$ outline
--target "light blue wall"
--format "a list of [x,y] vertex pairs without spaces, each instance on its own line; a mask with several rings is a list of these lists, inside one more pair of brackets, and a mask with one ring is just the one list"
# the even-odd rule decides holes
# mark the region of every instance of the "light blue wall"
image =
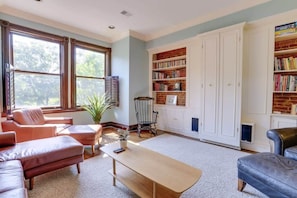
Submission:
[[136,119],[134,101],[134,97],[143,96],[148,96],[149,94],[149,68],[147,62],[149,58],[148,59],[148,54],[146,50],[145,49],[145,42],[140,40],[133,37],[130,37],[130,79],[129,77],[130,89],[129,101],[130,109],[130,125],[137,124]]
[[297,0],[272,0],[268,2],[255,7],[254,7],[241,11],[204,23],[167,35],[147,42],[145,47],[148,49],[172,43],[181,40],[196,36],[198,34],[199,34],[231,25],[243,22],[247,22],[252,21],[266,17],[274,15],[287,11],[292,10],[297,8]]
[[133,125],[137,123],[135,114],[134,105],[134,97],[142,95],[148,95],[149,91],[148,84],[149,86],[148,69],[147,61],[148,59],[148,54],[145,49],[145,42],[140,40],[133,37],[127,37],[123,39],[112,44],[112,75],[120,75],[120,107],[115,110],[115,122],[127,125]]
[[129,47],[130,49],[129,37],[127,37],[123,39],[112,44],[112,75],[118,75],[120,80],[119,84],[120,88],[119,91],[120,97],[120,103],[119,107],[115,108],[114,115],[115,116],[113,121],[121,124],[128,125],[129,125],[129,112],[130,114],[129,106],[130,84],[129,77],[130,79],[130,60],[129,56],[130,54]]

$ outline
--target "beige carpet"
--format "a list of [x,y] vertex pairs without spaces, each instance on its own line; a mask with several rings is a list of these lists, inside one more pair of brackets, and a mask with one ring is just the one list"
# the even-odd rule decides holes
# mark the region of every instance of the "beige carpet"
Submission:
[[[213,145],[168,134],[163,134],[156,137],[153,137],[143,141],[140,144],[151,149],[186,163],[202,170],[203,174],[199,181],[191,188],[182,194],[181,198],[219,198],[223,197],[234,198],[260,198],[265,196],[247,184],[244,192],[237,192],[237,172],[236,163],[238,158],[242,156],[248,155],[248,153]],[[115,198],[119,197],[128,198],[136,198],[137,196],[118,181],[116,186],[112,186],[112,178],[108,171],[112,166],[112,160],[102,153],[101,154],[86,160],[81,165],[81,173],[77,174],[75,165],[36,177],[34,189],[29,192],[29,198],[91,198],[95,197],[110,198]]]
[[[100,139],[100,146],[104,146],[104,145],[118,141],[118,137],[117,128],[111,127],[107,127],[103,129],[102,137]],[[141,135],[139,138],[137,131],[130,131],[130,133],[128,137],[128,140],[136,143],[146,140],[150,138],[155,137],[155,135],[154,135],[148,131],[143,131],[142,130]],[[92,157],[96,156],[100,154],[100,150],[98,149],[98,145],[96,145],[95,155],[93,155],[91,148],[91,146],[85,146],[84,159],[88,159]],[[162,134],[165,132],[158,129],[157,136]]]

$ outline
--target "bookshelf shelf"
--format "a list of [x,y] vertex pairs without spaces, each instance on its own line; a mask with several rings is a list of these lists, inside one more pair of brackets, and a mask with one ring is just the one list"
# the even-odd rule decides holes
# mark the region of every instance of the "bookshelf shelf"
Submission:
[[273,91],[273,93],[284,93],[284,94],[288,93],[288,94],[292,93],[297,94],[297,91]]
[[186,93],[186,91],[179,91],[173,90],[171,91],[152,91],[155,92],[162,92],[166,93],[171,92],[172,93],[176,92],[181,93],[183,92]]
[[153,79],[153,81],[173,81],[182,80],[186,80],[186,77],[180,77],[178,78],[165,78],[161,79],[163,78],[159,79]]
[[186,65],[182,65],[178,66],[173,66],[162,68],[153,69],[153,71],[161,71],[170,70],[179,69],[186,68]]
[[295,73],[296,72],[297,74],[297,69],[294,69],[290,70],[277,70],[273,72],[275,73]]
[[288,40],[292,39],[297,38],[297,33],[290,33],[288,34],[283,35],[279,36],[276,36],[275,39],[276,42],[286,40]]
[[275,30],[275,35],[276,34],[275,38],[274,59],[274,66],[273,79],[274,83],[273,96],[272,112],[279,112],[282,114],[291,114],[291,109],[293,104],[297,104],[297,45],[296,47],[297,39],[297,33],[293,32],[288,33],[278,36],[277,33],[277,26]]
[[187,50],[185,46],[181,48],[174,49],[170,49],[167,51],[162,51],[151,55],[151,59],[152,69],[151,68],[152,76],[151,80],[152,84],[152,94],[155,99],[155,103],[161,105],[166,104],[166,97],[169,95],[177,95],[177,106],[186,106],[186,95],[187,73]]
[[294,49],[289,49],[277,51],[274,52],[275,55],[280,55],[293,54],[297,53],[297,49],[296,48]]
[[184,59],[185,60],[186,59],[186,55],[180,55],[182,56],[177,55],[179,56],[168,58],[166,58],[158,60],[153,60],[153,63],[167,62],[176,60],[180,60]]

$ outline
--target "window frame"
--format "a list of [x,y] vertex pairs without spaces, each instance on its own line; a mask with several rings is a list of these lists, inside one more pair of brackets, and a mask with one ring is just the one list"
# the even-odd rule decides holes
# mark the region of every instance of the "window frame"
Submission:
[[[37,39],[49,42],[53,42],[59,44],[60,48],[60,74],[59,72],[60,80],[60,107],[41,107],[42,109],[46,109],[52,111],[59,111],[68,109],[68,102],[69,94],[67,90],[68,84],[68,75],[64,75],[68,73],[68,48],[69,38],[67,37],[60,36],[41,31],[14,24],[1,20],[2,45],[2,50],[3,54],[2,61],[2,68],[3,98],[3,111],[4,113],[11,109],[6,105],[9,104],[7,95],[6,91],[7,83],[4,79],[6,78],[5,65],[8,64],[13,65],[13,51],[12,34],[16,34],[30,38]],[[31,74],[43,74],[43,72],[34,72]],[[30,71],[25,73],[31,73]]]
[[105,47],[104,47],[86,42],[78,40],[72,38],[70,39],[71,47],[71,55],[70,59],[71,65],[71,78],[70,82],[71,92],[71,102],[70,104],[72,109],[82,109],[82,107],[76,106],[76,64],[75,51],[76,47],[78,47],[87,50],[103,53],[105,54],[105,70],[104,77],[100,79],[105,80],[107,76],[109,76],[111,72],[111,48]]
[[7,84],[6,79],[6,64],[13,65],[13,58],[12,53],[13,53],[11,32],[17,33],[17,34],[28,37],[48,41],[55,42],[60,44],[60,101],[61,107],[58,108],[54,107],[40,107],[47,113],[69,112],[80,111],[84,109],[76,106],[76,98],[75,63],[75,47],[79,47],[84,49],[96,51],[105,53],[105,74],[104,79],[111,74],[111,48],[105,47],[98,45],[74,39],[67,36],[61,36],[38,30],[34,29],[11,23],[8,21],[0,19],[1,33],[1,37],[2,41],[1,45],[2,57],[2,102],[2,115],[7,117],[6,113],[12,110],[8,104],[7,100],[6,89]]

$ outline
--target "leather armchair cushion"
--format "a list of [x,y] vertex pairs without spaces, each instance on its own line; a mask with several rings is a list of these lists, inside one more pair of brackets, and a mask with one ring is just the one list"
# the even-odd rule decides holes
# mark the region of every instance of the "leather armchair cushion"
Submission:
[[26,109],[14,110],[12,114],[13,114],[13,120],[22,125],[41,125],[45,124],[45,121],[43,113],[41,109],[39,108],[29,108],[31,109]]
[[297,173],[296,175],[297,167],[297,161],[287,158],[283,156],[271,153],[258,153],[239,158],[237,163],[238,171],[238,178],[244,181],[270,197],[279,197],[277,198],[286,197],[296,197],[297,191]]
[[286,157],[297,161],[297,146],[292,146],[294,147],[290,147],[286,149],[285,150],[284,156]]

